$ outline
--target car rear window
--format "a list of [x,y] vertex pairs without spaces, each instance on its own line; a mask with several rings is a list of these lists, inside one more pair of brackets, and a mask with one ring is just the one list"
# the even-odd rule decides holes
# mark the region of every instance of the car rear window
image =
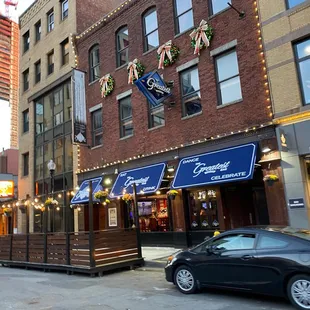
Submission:
[[289,243],[283,240],[280,240],[280,239],[267,236],[260,236],[257,247],[257,249],[274,249],[283,248],[287,247]]
[[267,230],[272,231],[274,231],[281,232],[281,233],[296,237],[309,241],[310,241],[310,231],[306,229],[300,229],[289,227],[286,227],[282,228],[267,228]]

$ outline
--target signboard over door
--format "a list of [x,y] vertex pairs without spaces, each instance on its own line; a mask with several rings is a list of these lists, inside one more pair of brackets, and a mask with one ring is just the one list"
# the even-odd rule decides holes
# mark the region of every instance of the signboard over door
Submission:
[[86,127],[87,123],[86,110],[85,82],[85,73],[81,71],[74,69],[72,76],[72,84],[73,116],[73,139],[74,143],[83,144],[87,144],[86,137]]

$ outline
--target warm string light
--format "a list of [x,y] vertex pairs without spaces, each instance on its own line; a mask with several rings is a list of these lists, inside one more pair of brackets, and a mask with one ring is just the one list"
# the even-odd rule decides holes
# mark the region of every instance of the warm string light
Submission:
[[265,63],[266,63],[263,47],[261,33],[261,25],[259,21],[259,14],[257,5],[257,1],[254,1],[255,17],[257,21],[257,24],[258,30],[257,30],[259,45],[261,60],[263,67],[264,81],[265,92],[267,96],[266,100],[267,104],[267,110],[268,116],[272,118],[273,116],[272,110],[272,106],[270,104],[270,93],[268,81],[268,75],[266,74],[267,70]]
[[77,52],[75,44],[75,39],[73,34],[71,32],[70,34],[70,43],[72,48],[72,52],[74,56],[75,62],[74,68],[75,66],[75,69],[78,65],[78,59]]
[[215,137],[211,137],[195,140],[192,141],[187,144],[181,144],[178,146],[168,148],[157,151],[149,152],[151,153],[137,155],[126,159],[118,160],[113,162],[107,163],[101,166],[95,166],[91,168],[79,169],[77,169],[76,174],[97,170],[102,168],[106,168],[117,164],[124,164],[138,159],[142,157],[147,157],[155,155],[155,154],[164,153],[175,150],[181,149],[191,145],[201,144],[206,142],[207,141],[213,141],[222,138],[242,133],[242,132],[247,133],[250,131],[256,131],[259,127],[261,128],[269,126],[273,124],[273,122],[267,122],[269,123],[262,124],[258,126],[255,126],[241,130],[233,131],[219,135]]

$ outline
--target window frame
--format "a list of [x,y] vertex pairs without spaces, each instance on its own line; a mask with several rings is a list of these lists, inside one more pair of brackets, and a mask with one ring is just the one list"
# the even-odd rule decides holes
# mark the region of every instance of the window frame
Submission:
[[[219,14],[222,12],[223,12],[230,8],[230,6],[228,6],[221,10],[215,13],[214,14],[213,3],[214,0],[210,0],[209,3],[209,12],[210,12],[209,16],[211,16]],[[230,0],[230,4],[231,4],[232,0]],[[227,3],[229,0],[227,0],[226,5]]]
[[[53,31],[55,27],[55,18],[54,9],[50,10],[47,14],[47,32],[49,33]],[[53,16],[53,20],[51,23],[51,18],[49,17]]]
[[[34,68],[34,73],[35,77],[34,79],[35,83],[33,84],[36,84],[40,82],[41,80],[41,59],[39,59],[36,63],[35,61]],[[39,65],[40,67],[40,71],[38,74],[37,69]]]
[[[29,68],[23,71],[23,92],[27,92],[25,91],[29,90]],[[27,80],[26,78],[27,76]]]
[[29,152],[22,154],[23,158],[23,177],[29,176]]
[[[225,106],[243,101],[243,97],[242,90],[240,74],[239,62],[236,48],[235,47],[233,48],[228,50],[214,56],[214,66],[215,70],[216,84],[218,101],[217,106]],[[238,74],[221,81],[219,81],[219,73],[217,63],[217,59],[228,55],[232,53],[236,54],[238,69]],[[231,101],[227,103],[223,104],[220,86],[221,83],[228,81],[239,76],[240,82],[241,98],[237,100]]]
[[[158,43],[159,41],[159,32],[157,10],[155,6],[150,8],[143,14],[142,18],[143,34],[143,51],[146,52],[150,51],[157,48],[160,45],[158,45],[153,48],[148,49],[148,42],[147,40],[148,36],[156,32],[157,32]],[[157,26],[157,28],[148,33],[146,33],[146,25],[145,21],[146,17],[153,13],[154,12],[156,12]]]
[[[198,93],[200,92],[200,96],[201,94],[201,93],[200,79],[198,65],[196,64],[179,72],[180,85],[180,89],[182,109],[182,118],[186,117],[190,117],[196,115],[200,115],[198,114],[202,113],[202,105],[201,107],[201,111],[190,115],[186,113],[186,108],[185,104],[184,99],[185,98],[193,94]],[[183,95],[183,84],[182,75],[187,72],[194,70],[192,69],[197,69],[198,73],[199,85],[199,90],[195,91],[192,92],[185,95]]]
[[23,34],[23,53],[26,53],[30,48],[30,32],[29,30],[27,31]]
[[[61,17],[62,21],[66,19],[67,17],[68,19],[69,5],[69,0],[62,0],[61,3]],[[68,6],[67,10],[64,10],[64,5],[66,2]]]
[[[55,65],[54,58],[54,49],[48,53],[47,56],[47,76],[52,75],[50,74],[54,73],[54,63]],[[50,65],[49,62],[49,57],[51,56],[53,57],[53,61]]]
[[[101,78],[100,77],[101,76],[96,77],[98,76],[95,76],[95,68],[98,67],[99,67],[99,75],[100,75],[100,49],[99,44],[94,44],[89,50],[89,83],[91,83],[96,81]],[[98,49],[98,60],[99,58],[98,64],[94,65],[92,63],[92,54],[97,51]]]
[[[118,68],[124,66],[129,63],[129,46],[129,42],[128,44],[125,48],[121,49],[119,49],[119,44],[118,35],[126,29],[127,29],[128,33],[128,39],[129,37],[129,30],[127,25],[125,25],[118,29],[118,32],[117,30],[115,38],[116,40],[116,67]],[[128,49],[128,58],[126,63],[122,64],[120,64],[120,58],[121,52],[126,51],[124,50]]]
[[[100,135],[104,136],[103,135],[103,125],[102,112],[102,108],[100,108],[96,110],[91,112],[91,126],[92,132],[91,130],[92,142],[92,147],[97,147],[103,145],[103,143],[99,144],[97,144],[95,143],[96,139],[95,138]],[[95,122],[95,118],[98,113],[101,117],[101,126],[102,127],[94,129]]]
[[[174,17],[175,31],[175,35],[178,35],[186,32],[193,28],[194,27],[189,28],[182,32],[180,32],[179,25],[179,16],[180,18],[183,14],[184,15],[190,11],[193,11],[193,2],[191,8],[184,12],[179,15],[177,15],[177,1],[179,0],[173,0],[174,10]],[[194,25],[194,19],[193,21],[193,27]],[[194,11],[193,13],[193,18],[194,16]],[[192,0],[191,1],[192,3]]]
[[164,124],[156,125],[155,127],[154,122],[152,111],[156,110],[162,109],[165,117],[165,107],[163,103],[160,104],[154,107],[148,102],[147,101],[148,107],[148,127],[149,129],[153,129],[165,126],[166,121],[164,116]]
[[29,109],[27,109],[22,112],[23,114],[23,133],[25,133],[29,132]]
[[[67,37],[65,40],[60,43],[61,47],[61,65],[64,66],[68,64],[69,64],[69,40]],[[67,52],[66,54],[66,45],[68,45]]]
[[[41,18],[40,20],[36,22],[35,27],[35,43],[36,43],[41,40],[42,28]],[[39,30],[41,31],[38,31]]]
[[[132,100],[131,95],[123,98],[119,99],[118,103],[119,105],[119,118],[120,134],[120,139],[130,137],[134,135],[133,120],[133,115]],[[131,115],[130,117],[122,118],[122,112],[121,105],[122,101],[124,101],[125,100],[129,98],[131,107]],[[131,121],[132,125],[132,134],[128,135],[125,135],[124,132],[124,124],[129,121]]]
[[296,69],[297,70],[299,89],[302,100],[302,105],[305,106],[310,106],[310,100],[308,104],[306,101],[304,87],[302,81],[302,76],[299,63],[306,61],[310,59],[310,55],[308,56],[306,56],[301,59],[298,58],[298,52],[297,45],[307,41],[310,43],[310,37],[308,37],[301,40],[294,42],[293,43],[294,57]]

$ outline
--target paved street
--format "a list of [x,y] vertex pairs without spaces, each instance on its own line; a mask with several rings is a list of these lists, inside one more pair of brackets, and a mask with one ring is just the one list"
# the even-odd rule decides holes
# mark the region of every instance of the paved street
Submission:
[[181,294],[170,284],[165,281],[163,271],[154,269],[141,269],[133,271],[121,271],[108,274],[101,278],[92,278],[80,275],[68,276],[63,273],[45,273],[37,271],[0,267],[0,290],[1,310],[13,309],[28,310],[45,309],[60,310],[83,309],[119,310],[176,309],[180,310],[191,309],[226,310],[230,309],[251,310],[292,310],[293,308],[285,301],[272,298],[252,297],[234,293],[220,293],[203,291],[203,293],[187,296]]

